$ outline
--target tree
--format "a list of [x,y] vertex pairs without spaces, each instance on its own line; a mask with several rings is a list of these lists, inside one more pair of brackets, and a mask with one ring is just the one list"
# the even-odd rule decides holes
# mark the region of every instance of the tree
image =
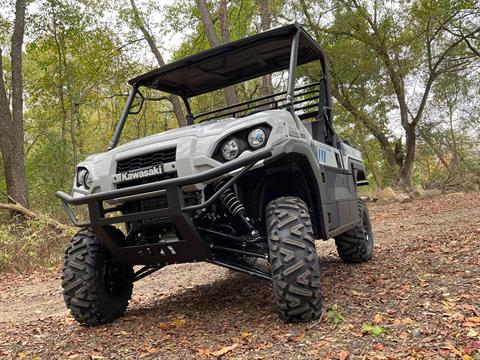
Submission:
[[[197,0],[198,8],[200,12],[202,22],[205,30],[206,36],[208,40],[211,47],[219,46],[222,42],[223,43],[230,41],[228,21],[227,10],[227,4],[225,0],[221,0],[219,6],[219,16],[221,23],[221,27],[222,41],[219,39],[213,23],[212,17],[209,10],[207,5],[206,0]],[[237,95],[233,86],[229,86],[224,89],[225,98],[228,106],[234,105],[238,103]]]
[[[271,28],[271,24],[272,16],[269,7],[269,0],[260,0],[260,31],[266,31]],[[260,91],[260,93],[263,97],[269,95],[273,93],[272,77],[271,73],[266,75],[262,76]]]
[[[452,23],[471,15],[467,11],[471,5],[458,3],[453,1],[433,2],[419,0],[412,3],[403,3],[396,6],[389,6],[385,1],[333,1],[335,20],[326,26],[315,20],[310,7],[302,0],[302,8],[309,25],[316,33],[320,41],[325,34],[329,35],[334,47],[343,41],[349,41],[352,47],[361,46],[372,60],[372,64],[365,63],[364,68],[353,74],[347,67],[336,73],[344,72],[352,81],[342,84],[341,77],[336,77],[337,89],[333,93],[337,100],[370,130],[380,143],[386,159],[395,169],[396,185],[409,188],[412,184],[412,175],[416,149],[418,124],[423,120],[425,110],[435,84],[441,74],[464,71],[475,55],[464,53],[463,38],[452,37],[446,29]],[[364,89],[364,85],[371,89],[375,87],[384,89],[383,100],[393,101],[396,111],[390,113],[390,120],[395,119],[403,129],[405,138],[404,151],[400,151],[397,140],[391,141],[382,127],[377,125],[378,112],[372,112],[367,103],[363,102],[357,89]],[[357,80],[362,78],[362,72],[370,72],[372,65],[378,68],[377,82],[369,80],[360,85]],[[474,27],[464,35],[470,37],[480,33],[480,28]],[[344,55],[355,61],[348,49]],[[357,101],[347,101],[354,96]]]
[[11,99],[8,98],[6,86],[4,78],[4,67],[3,62],[2,49],[0,48],[0,147],[3,161],[5,178],[7,187],[7,194],[10,201],[14,201],[19,203],[26,208],[29,208],[28,187],[25,173],[24,142],[23,101],[22,47],[24,39],[25,23],[26,0],[17,0],[15,6],[15,16],[13,32],[11,39],[11,49],[10,53],[11,67]]
[[[128,87],[125,80],[136,74],[145,72],[147,67],[142,60],[128,55],[128,51],[135,52],[140,49],[139,40],[134,43],[103,21],[98,8],[83,7],[75,0],[47,0],[37,7],[29,8],[29,19],[27,23],[23,67],[25,101],[24,120],[25,132],[25,164],[31,204],[41,210],[57,208],[59,204],[55,194],[57,189],[67,189],[71,184],[74,167],[87,155],[105,150],[123,108]],[[159,125],[158,112],[149,111],[147,121],[134,115],[129,119],[122,135],[122,142],[144,135],[143,129],[153,124]],[[170,103],[163,102],[173,126],[176,120],[172,113]],[[138,126],[142,135],[137,135]]]
[[[142,33],[157,61],[160,66],[164,66],[165,62],[157,46],[154,38],[152,34],[147,29],[139,11],[136,5],[135,0],[130,0],[131,8],[134,20],[134,23]],[[181,106],[179,98],[175,95],[172,95],[167,98],[172,104],[175,115],[177,118],[179,126],[182,127],[186,125],[185,117]]]
[[480,17],[480,6],[478,5],[465,9],[462,17],[459,17],[446,26],[444,26],[444,30],[448,31],[452,36],[459,38],[466,44],[470,51],[478,57],[480,57],[480,37],[478,33],[472,32],[472,29],[478,27],[478,20]]

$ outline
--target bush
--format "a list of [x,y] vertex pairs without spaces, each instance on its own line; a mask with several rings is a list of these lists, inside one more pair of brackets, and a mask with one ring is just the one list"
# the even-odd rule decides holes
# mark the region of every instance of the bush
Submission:
[[41,220],[22,220],[14,219],[6,223],[0,225],[0,272],[18,272],[29,271],[41,268],[54,268],[61,264],[64,250],[70,238],[76,230],[74,227],[67,227],[60,229]]

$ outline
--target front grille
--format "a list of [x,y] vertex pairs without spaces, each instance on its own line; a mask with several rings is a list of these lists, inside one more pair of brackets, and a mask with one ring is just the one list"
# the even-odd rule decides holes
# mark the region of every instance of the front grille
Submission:
[[[147,211],[151,210],[167,208],[168,207],[167,198],[166,194],[158,197],[141,200],[139,201],[141,211]],[[200,204],[202,197],[202,191],[197,191],[187,192],[183,191],[184,197],[185,206],[190,206]]]
[[140,201],[140,205],[141,211],[146,211],[159,209],[163,209],[168,207],[167,198],[166,196],[161,196],[159,197],[142,200]]
[[[123,206],[124,213],[134,213],[168,208],[167,195],[163,195],[151,198],[135,201],[126,202]],[[201,203],[202,199],[202,191],[197,191],[185,192],[184,190],[184,205],[187,206],[197,205]],[[154,223],[159,221],[159,219],[151,219],[147,220],[142,220],[142,223]]]
[[116,173],[121,173],[127,171],[137,170],[143,168],[152,166],[159,165],[175,161],[176,149],[175,147],[139,156],[121,160],[117,161],[117,166]]

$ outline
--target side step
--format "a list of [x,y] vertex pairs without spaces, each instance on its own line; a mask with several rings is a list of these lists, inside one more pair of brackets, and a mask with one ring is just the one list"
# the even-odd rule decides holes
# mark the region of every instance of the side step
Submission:
[[224,267],[237,271],[256,277],[266,280],[272,281],[271,280],[271,274],[264,272],[254,268],[252,268],[235,263],[226,261],[224,261],[209,259],[207,262]]

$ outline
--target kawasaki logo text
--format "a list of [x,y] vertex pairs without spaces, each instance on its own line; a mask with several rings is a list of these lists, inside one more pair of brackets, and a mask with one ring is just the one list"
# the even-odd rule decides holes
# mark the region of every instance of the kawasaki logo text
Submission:
[[121,181],[128,181],[153,176],[162,174],[162,169],[160,165],[147,169],[134,171],[121,172]]

